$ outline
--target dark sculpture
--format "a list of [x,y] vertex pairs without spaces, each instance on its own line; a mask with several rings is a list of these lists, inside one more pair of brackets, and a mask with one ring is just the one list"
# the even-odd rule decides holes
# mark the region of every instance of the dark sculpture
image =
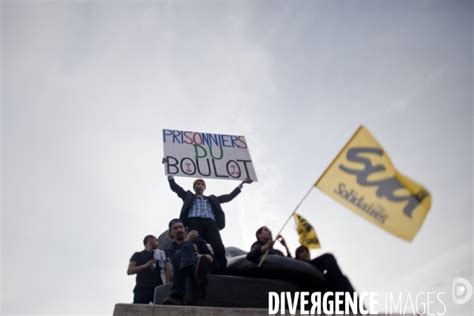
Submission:
[[[207,291],[207,297],[203,304],[207,306],[267,308],[269,291],[281,292],[286,291],[290,292],[303,291],[308,291],[313,292],[326,290],[326,282],[322,273],[315,267],[305,262],[286,257],[274,255],[268,255],[261,267],[246,259],[246,252],[236,247],[226,247],[226,255],[228,262],[226,275],[209,275],[209,281]],[[171,284],[156,287],[154,300],[155,304],[161,304],[164,298],[169,295]]]

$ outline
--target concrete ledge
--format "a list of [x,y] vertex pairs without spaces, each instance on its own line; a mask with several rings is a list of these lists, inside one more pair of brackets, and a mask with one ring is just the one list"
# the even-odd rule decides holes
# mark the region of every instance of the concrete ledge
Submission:
[[113,316],[242,316],[263,315],[268,316],[268,309],[244,308],[231,308],[215,307],[193,306],[178,306],[133,304],[116,304],[114,310]]
[[[252,315],[261,316],[268,316],[268,309],[252,308],[233,308],[215,307],[193,306],[176,306],[158,305],[126,304],[119,304],[121,303],[115,305],[113,316],[254,316]],[[387,314],[381,313],[377,316],[402,316],[399,314]],[[418,316],[411,314],[402,314],[405,316]],[[298,312],[297,315],[301,315]],[[278,313],[277,315],[282,315]],[[287,313],[286,315],[291,315]]]

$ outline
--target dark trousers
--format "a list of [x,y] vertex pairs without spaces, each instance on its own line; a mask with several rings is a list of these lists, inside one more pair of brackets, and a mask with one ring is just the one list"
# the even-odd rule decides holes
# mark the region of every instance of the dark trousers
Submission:
[[186,284],[186,279],[191,276],[194,271],[196,265],[197,259],[195,252],[194,254],[192,243],[186,240],[182,245],[180,249],[175,252],[171,259],[173,270],[173,280],[171,292],[171,296],[177,296],[181,299],[185,298]]
[[321,271],[325,276],[328,282],[329,290],[333,291],[350,292],[355,292],[355,291],[347,277],[343,274],[339,267],[335,258],[332,254],[326,253],[310,261],[310,263]]
[[149,302],[153,302],[154,300],[154,288],[135,288],[133,292],[134,292],[134,298],[133,303],[136,304],[149,304]]
[[224,273],[227,265],[227,261],[225,255],[225,248],[223,244],[217,224],[214,220],[206,218],[192,217],[188,218],[187,225],[189,230],[197,230],[202,238],[206,240],[212,247],[214,252],[215,264],[217,274],[218,273]]

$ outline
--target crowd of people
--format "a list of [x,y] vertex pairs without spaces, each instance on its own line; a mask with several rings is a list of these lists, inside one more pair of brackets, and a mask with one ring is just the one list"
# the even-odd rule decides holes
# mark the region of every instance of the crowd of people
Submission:
[[[171,190],[177,194],[183,201],[179,218],[174,218],[168,224],[169,234],[173,241],[164,251],[158,247],[158,239],[152,235],[146,235],[143,241],[144,249],[140,252],[135,252],[130,259],[127,274],[132,275],[136,274],[136,282],[133,302],[139,304],[153,303],[155,287],[172,282],[171,294],[161,303],[170,305],[195,304],[199,305],[206,296],[208,273],[225,274],[227,263],[225,255],[225,248],[219,231],[225,227],[225,217],[221,204],[232,200],[240,193],[244,184],[252,183],[251,179],[246,179],[235,188],[231,193],[219,196],[211,195],[203,195],[207,185],[203,179],[196,179],[193,184],[193,191],[185,190],[177,184],[172,176],[168,176],[168,180]],[[305,261],[322,271],[332,291],[355,291],[348,279],[343,275],[334,257],[330,254],[325,254],[311,260],[307,247],[301,246],[296,249],[295,259]],[[267,252],[271,255],[285,256],[282,252],[273,248],[275,241],[279,241],[285,248],[287,257],[292,257],[283,237],[278,235],[274,242],[271,230],[262,225],[256,232],[256,241],[251,247],[250,251],[247,255],[247,259],[257,264],[263,254]]]

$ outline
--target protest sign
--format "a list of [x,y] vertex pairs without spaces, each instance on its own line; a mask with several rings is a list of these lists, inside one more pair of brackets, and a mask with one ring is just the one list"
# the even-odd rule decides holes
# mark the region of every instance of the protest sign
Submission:
[[163,135],[164,155],[166,160],[165,171],[166,175],[200,178],[213,178],[220,179],[241,180],[249,178],[256,182],[257,179],[245,137],[241,136],[174,130],[167,129],[163,129]]

